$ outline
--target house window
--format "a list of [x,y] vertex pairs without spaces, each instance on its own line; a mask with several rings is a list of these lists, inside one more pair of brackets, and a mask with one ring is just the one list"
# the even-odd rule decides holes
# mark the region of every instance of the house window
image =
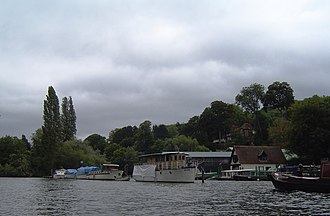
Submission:
[[260,162],[267,162],[267,155],[263,150],[262,152],[258,154],[258,158]]

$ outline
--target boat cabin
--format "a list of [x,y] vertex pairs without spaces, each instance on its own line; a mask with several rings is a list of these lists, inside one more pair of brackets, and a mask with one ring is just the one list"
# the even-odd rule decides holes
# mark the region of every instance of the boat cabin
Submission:
[[192,164],[189,160],[189,156],[187,153],[181,152],[165,152],[161,153],[158,153],[143,155],[139,157],[140,159],[140,164],[156,165],[156,170],[178,169],[191,166]]
[[103,164],[102,166],[102,170],[105,171],[118,170],[119,169],[119,165],[117,164]]
[[325,162],[321,164],[321,178],[323,179],[330,180],[330,162]]

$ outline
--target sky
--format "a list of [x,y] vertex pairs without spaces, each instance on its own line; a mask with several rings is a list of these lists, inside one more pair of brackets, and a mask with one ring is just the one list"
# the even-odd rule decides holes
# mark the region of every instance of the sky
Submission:
[[242,88],[258,82],[266,88],[275,81],[288,82],[294,91],[295,99],[301,100],[315,95],[328,96],[330,91],[330,1],[324,0],[218,0],[129,0],[55,0],[2,0],[0,6],[0,137],[5,135],[21,137],[23,133],[28,139],[43,123],[43,105],[49,86],[53,86],[60,101],[65,97],[72,96],[77,118],[77,137],[81,140],[94,133],[107,137],[110,131],[130,125],[137,126],[146,120],[150,120],[153,125],[181,123],[188,122],[191,117],[199,115],[214,101],[219,100],[228,103],[234,103],[236,96]]

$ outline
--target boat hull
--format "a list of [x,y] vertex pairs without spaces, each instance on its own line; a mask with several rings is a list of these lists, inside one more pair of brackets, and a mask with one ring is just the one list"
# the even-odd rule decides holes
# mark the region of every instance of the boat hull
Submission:
[[122,170],[112,170],[114,171],[97,172],[93,172],[89,173],[86,177],[86,179],[91,180],[114,180],[122,178],[123,172]]
[[196,175],[196,167],[190,167],[177,169],[155,170],[155,166],[151,165],[136,165],[135,167],[134,165],[133,175],[133,179],[138,182],[162,182],[183,183],[194,183]]
[[55,179],[65,179],[65,175],[60,175],[54,174],[53,177]]
[[296,190],[308,192],[329,193],[330,193],[330,181],[328,180],[323,180],[318,178],[314,178],[291,176],[284,176],[277,173],[272,173],[271,178],[272,182],[275,188],[279,190],[290,191]]

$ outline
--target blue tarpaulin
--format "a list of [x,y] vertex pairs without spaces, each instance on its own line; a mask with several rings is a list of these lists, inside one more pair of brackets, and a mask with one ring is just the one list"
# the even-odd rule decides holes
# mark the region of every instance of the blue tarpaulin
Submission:
[[78,175],[87,174],[91,171],[97,171],[101,169],[99,167],[91,166],[87,166],[85,167],[81,167],[77,169],[77,173],[76,174]]
[[65,174],[76,174],[77,172],[77,170],[75,169],[66,169],[65,172]]

